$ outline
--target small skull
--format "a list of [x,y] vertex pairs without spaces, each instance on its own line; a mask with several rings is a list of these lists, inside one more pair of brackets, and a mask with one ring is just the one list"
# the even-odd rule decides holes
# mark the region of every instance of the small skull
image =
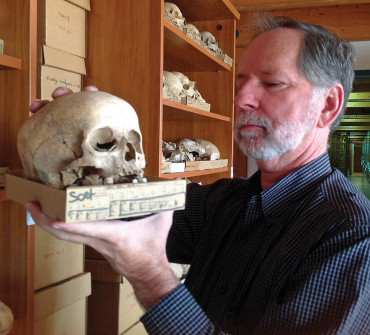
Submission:
[[174,71],[171,73],[175,74],[180,81],[182,85],[182,90],[183,96],[187,96],[191,98],[193,98],[199,101],[204,103],[205,101],[202,97],[200,93],[195,87],[196,83],[195,81],[191,81],[188,77],[183,74],[179,72]]
[[202,41],[206,43],[208,48],[217,54],[222,54],[222,51],[217,42],[216,39],[210,32],[206,31],[201,31],[200,33]]
[[164,81],[163,83],[164,87],[163,87],[165,91],[166,91],[171,95],[177,97],[185,97],[185,95],[183,92],[183,85],[178,76],[171,72],[167,71],[163,71],[163,77]]
[[193,39],[197,41],[201,41],[202,37],[198,29],[192,24],[186,24],[185,27],[186,28],[188,33],[192,36]]
[[168,16],[171,17],[171,18],[176,25],[178,27],[182,29],[185,27],[186,22],[185,18],[179,8],[179,7],[174,4],[170,2],[164,2],[164,9]]
[[200,159],[200,157],[204,155],[205,154],[205,150],[203,149],[201,145],[192,140],[188,139],[182,139],[175,142],[177,147],[180,152],[186,153],[185,156],[186,156],[185,160],[188,161],[192,161]]
[[18,134],[18,150],[26,177],[56,188],[62,189],[71,185],[88,185],[117,183],[143,176],[143,169],[146,164],[142,144],[142,137],[136,112],[130,104],[119,98],[104,92],[91,92],[83,91],[58,98],[49,103],[27,120],[22,126]]
[[202,139],[195,139],[194,142],[198,143],[204,150],[204,154],[201,155],[200,158],[206,160],[216,160],[220,159],[220,153],[218,148],[212,142]]

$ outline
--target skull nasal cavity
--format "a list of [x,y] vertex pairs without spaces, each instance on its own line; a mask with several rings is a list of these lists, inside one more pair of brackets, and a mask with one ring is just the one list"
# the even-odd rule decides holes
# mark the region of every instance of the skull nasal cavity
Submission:
[[95,149],[94,150],[103,152],[106,151],[112,151],[116,148],[117,144],[117,142],[113,135],[112,131],[109,127],[105,127],[105,128],[96,129],[91,135],[89,139],[90,146]]

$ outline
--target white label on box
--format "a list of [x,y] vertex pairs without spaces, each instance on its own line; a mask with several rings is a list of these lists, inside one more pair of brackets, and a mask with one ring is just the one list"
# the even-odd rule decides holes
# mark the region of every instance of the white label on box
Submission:
[[82,84],[82,75],[75,73],[55,68],[47,66],[41,66],[41,94],[40,99],[51,99],[51,95],[55,88],[63,86],[69,88],[74,92],[80,92]]
[[133,184],[121,184],[105,186],[85,187],[71,187],[67,188],[66,193],[67,197],[66,202],[66,222],[78,222],[115,219],[125,217],[144,215],[166,210],[184,209],[186,181],[182,180],[177,181],[151,182],[132,185]]
[[180,173],[185,172],[185,162],[181,163],[171,163],[171,170],[170,168],[171,173]]

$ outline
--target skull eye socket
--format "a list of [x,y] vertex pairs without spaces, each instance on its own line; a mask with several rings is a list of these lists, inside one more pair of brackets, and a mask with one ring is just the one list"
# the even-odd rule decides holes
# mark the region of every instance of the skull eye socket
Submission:
[[132,160],[136,160],[136,152],[140,152],[140,148],[136,148],[140,142],[141,139],[140,134],[133,130],[131,130],[128,134],[127,139],[128,137],[128,141],[126,149],[125,160],[128,161]]
[[183,87],[185,90],[189,90],[190,86],[189,84],[184,84]]
[[108,127],[104,127],[106,128],[101,128],[94,131],[91,135],[89,139],[89,142],[92,148],[97,151],[102,152],[109,152],[114,150],[117,146],[117,142],[113,135],[112,130]]

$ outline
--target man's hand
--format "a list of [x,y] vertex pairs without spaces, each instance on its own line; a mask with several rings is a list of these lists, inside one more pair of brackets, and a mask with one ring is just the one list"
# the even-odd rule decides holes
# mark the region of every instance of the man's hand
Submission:
[[166,254],[166,242],[169,230],[172,224],[173,211],[155,214],[139,220],[127,221],[113,221],[78,223],[67,224],[49,217],[42,213],[37,202],[29,202],[26,206],[36,224],[56,237],[68,241],[85,244],[95,249],[105,257],[116,271],[128,279],[135,291],[135,295],[145,308],[149,308],[169,293],[179,286],[179,282],[170,267]]
[[[70,89],[65,87],[57,87],[52,93],[52,98],[55,99],[64,96],[68,94],[72,94],[74,92]],[[29,109],[31,113],[35,113],[36,112],[48,103],[49,103],[49,100],[38,100],[30,105]],[[98,89],[94,86],[87,86],[82,90],[87,91],[98,91]]]

